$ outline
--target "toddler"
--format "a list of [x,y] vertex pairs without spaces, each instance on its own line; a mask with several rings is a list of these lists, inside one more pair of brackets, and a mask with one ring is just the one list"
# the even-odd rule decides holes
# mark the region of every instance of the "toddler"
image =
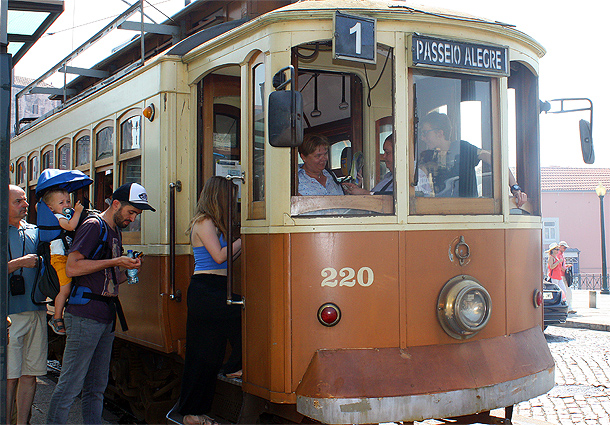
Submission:
[[[71,278],[67,277],[66,272],[67,250],[62,237],[54,240],[50,242],[51,264],[57,273],[60,284],[60,290],[54,301],[55,308],[54,317],[48,322],[54,332],[60,335],[65,335],[66,331],[63,319],[63,312],[65,304],[71,292]],[[71,205],[69,193],[63,189],[54,189],[45,193],[42,200],[57,217],[60,227],[67,231],[72,231],[76,229],[82,212],[84,207],[78,200],[73,211]],[[66,238],[66,239],[68,244],[72,242]]]

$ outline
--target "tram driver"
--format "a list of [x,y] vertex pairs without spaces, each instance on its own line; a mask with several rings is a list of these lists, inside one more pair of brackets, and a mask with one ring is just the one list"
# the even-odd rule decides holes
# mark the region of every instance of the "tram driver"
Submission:
[[329,158],[329,150],[330,144],[327,138],[323,136],[315,134],[309,134],[305,136],[302,144],[298,147],[298,151],[303,162],[299,167],[298,172],[298,194],[301,196],[344,195],[343,191],[333,174],[326,169]]
[[[433,190],[432,196],[439,197],[478,197],[477,178],[475,168],[481,161],[491,166],[492,159],[490,151],[479,148],[464,140],[456,141],[450,141],[452,128],[450,120],[446,114],[434,111],[427,114],[420,123],[420,136],[425,148],[419,155],[419,165]],[[509,169],[509,183],[518,208],[527,202],[527,194],[518,186],[515,177]]]

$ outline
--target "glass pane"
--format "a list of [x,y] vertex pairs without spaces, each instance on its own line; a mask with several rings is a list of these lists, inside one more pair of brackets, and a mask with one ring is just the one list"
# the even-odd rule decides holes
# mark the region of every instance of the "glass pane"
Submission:
[[21,184],[25,182],[26,178],[26,164],[24,160],[17,165],[17,184]]
[[417,164],[418,183],[415,196],[434,197],[478,197],[489,198],[493,196],[491,106],[491,84],[489,79],[475,79],[468,77],[414,75],[414,80],[416,85],[418,117]]
[[121,153],[141,148],[141,116],[135,116],[128,119],[121,124]]
[[113,127],[105,127],[105,128],[96,133],[96,160],[100,160],[106,158],[111,157],[113,153],[113,143],[112,139],[113,133]]
[[253,129],[253,152],[252,156],[253,162],[253,188],[252,201],[261,201],[265,199],[264,184],[264,131],[265,127],[264,112],[264,103],[265,95],[264,91],[265,73],[265,68],[264,64],[258,64],[253,70]]
[[38,178],[39,168],[39,162],[38,155],[34,157],[30,158],[30,170],[29,168],[30,174],[30,180],[33,180]]
[[42,161],[42,170],[44,170],[48,168],[51,168],[53,164],[53,151],[48,151],[44,153],[43,152]]
[[70,146],[67,142],[59,148],[58,153],[59,158],[58,159],[58,168],[62,170],[66,170],[70,169]]
[[[137,157],[132,159],[121,162],[121,185],[128,183],[136,183],[141,184],[141,157]],[[138,215],[134,221],[129,224],[130,225],[121,231],[123,232],[132,232],[141,230],[141,215]]]
[[220,114],[215,114],[214,119],[214,131],[213,136],[214,152],[215,158],[230,159],[239,160],[238,139],[239,122],[237,118],[228,115]]
[[90,136],[86,135],[87,136],[83,136],[76,141],[76,166],[80,166],[89,163],[90,153]]

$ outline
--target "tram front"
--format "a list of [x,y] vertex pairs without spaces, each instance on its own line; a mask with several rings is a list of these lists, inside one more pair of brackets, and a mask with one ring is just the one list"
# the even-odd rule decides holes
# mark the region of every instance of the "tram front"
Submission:
[[[286,92],[283,115],[272,93],[265,116],[251,106],[251,139],[241,144],[248,160],[242,214],[245,353],[243,390],[276,403],[295,403],[299,413],[324,423],[375,423],[461,416],[507,407],[547,392],[554,385],[554,364],[541,329],[541,242],[537,60],[545,51],[531,38],[513,29],[495,23],[449,14],[404,11],[387,2],[370,2],[377,6],[337,11],[335,1],[296,2],[270,14],[266,35],[270,48],[264,60],[266,85],[249,79],[254,99],[262,88],[273,92],[273,84]],[[291,77],[287,65],[295,68],[289,84],[280,83]]]

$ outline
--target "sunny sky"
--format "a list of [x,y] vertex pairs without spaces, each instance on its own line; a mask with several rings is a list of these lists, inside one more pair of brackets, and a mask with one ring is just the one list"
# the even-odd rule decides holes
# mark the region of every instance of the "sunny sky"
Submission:
[[[610,131],[607,117],[610,113],[607,100],[609,90],[602,77],[607,68],[607,58],[603,48],[606,38],[604,31],[606,24],[605,2],[582,0],[577,3],[560,0],[513,0],[506,2],[483,0],[418,0],[406,2],[416,8],[418,4],[426,4],[465,12],[492,20],[515,25],[517,29],[531,36],[546,48],[547,54],[540,61],[540,99],[547,100],[562,98],[588,98],[593,101],[594,109],[593,139],[596,153],[596,162],[592,167],[610,167],[610,144],[604,138]],[[45,36],[14,68],[17,76],[36,78],[53,66],[105,25],[115,16],[127,8],[126,0],[106,0],[102,3],[89,0],[65,0],[65,11],[48,32],[54,34]],[[541,117],[541,157],[543,166],[585,167],[580,150],[578,122],[581,118],[589,119],[588,114],[578,113],[552,115],[543,113]],[[170,16],[184,6],[185,0],[150,0],[163,13]],[[80,56],[72,66],[92,66],[101,55],[111,53],[98,51],[94,54]],[[113,45],[118,46],[135,34],[129,31],[114,31]],[[146,12],[159,23],[167,19],[152,7],[147,7]],[[53,84],[61,85],[61,81]]]

